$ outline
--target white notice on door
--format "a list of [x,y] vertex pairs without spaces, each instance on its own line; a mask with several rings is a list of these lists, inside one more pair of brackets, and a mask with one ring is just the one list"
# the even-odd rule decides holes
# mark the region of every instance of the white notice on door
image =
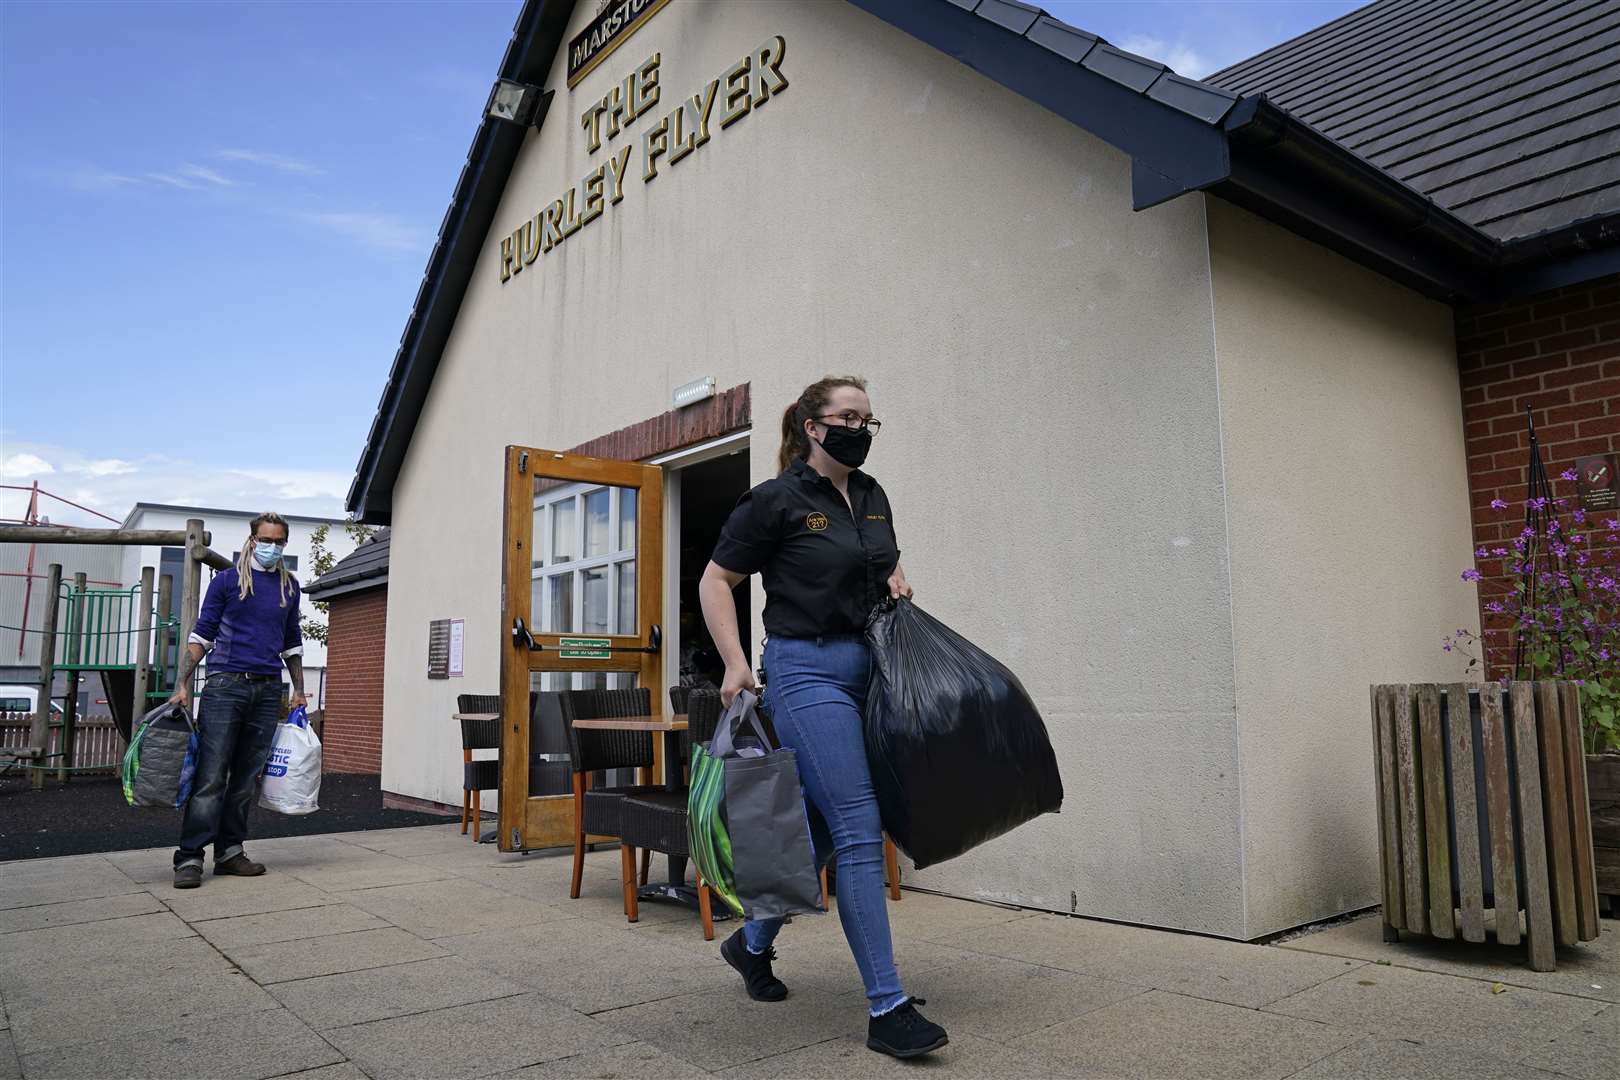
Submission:
[[459,677],[463,675],[464,635],[464,619],[453,619],[450,623],[450,633],[448,667],[448,674],[452,677]]

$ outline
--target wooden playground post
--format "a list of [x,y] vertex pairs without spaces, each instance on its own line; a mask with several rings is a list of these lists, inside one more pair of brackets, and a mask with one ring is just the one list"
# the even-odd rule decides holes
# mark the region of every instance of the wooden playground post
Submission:
[[[180,657],[185,656],[190,638],[198,618],[201,598],[201,572],[202,564],[196,553],[199,548],[207,548],[202,519],[188,519],[186,523],[186,557],[183,561],[184,572],[182,582],[180,621],[178,636]],[[184,667],[183,658],[179,666]]]
[[65,667],[69,677],[69,687],[64,701],[62,729],[58,747],[58,782],[63,783],[67,781],[73,760],[74,727],[77,719],[78,684],[80,679],[79,662],[81,658],[81,643],[85,614],[87,584],[87,572],[79,572],[74,575],[73,591],[77,598],[72,607]]
[[48,570],[45,610],[43,611],[38,699],[31,724],[30,741],[33,752],[32,787],[42,789],[44,781],[43,763],[48,752],[50,728],[50,704],[54,687],[54,654],[59,594],[62,576],[62,564],[51,563]]
[[175,688],[168,684],[168,660],[171,629],[169,623],[173,609],[173,575],[164,575],[158,583],[157,616],[160,624],[158,630],[156,651],[158,672],[158,688],[171,690]]
[[142,568],[139,596],[138,628],[134,653],[135,666],[133,696],[130,720],[132,738],[136,726],[147,710],[147,696],[150,671],[153,605],[154,568],[147,566]]

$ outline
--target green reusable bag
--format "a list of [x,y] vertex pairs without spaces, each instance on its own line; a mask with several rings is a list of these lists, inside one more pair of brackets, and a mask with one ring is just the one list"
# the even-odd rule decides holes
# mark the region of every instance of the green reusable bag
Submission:
[[794,751],[772,747],[758,718],[756,696],[742,690],[727,709],[709,746],[693,743],[688,808],[690,854],[705,882],[738,917],[758,919],[821,911],[820,884]]

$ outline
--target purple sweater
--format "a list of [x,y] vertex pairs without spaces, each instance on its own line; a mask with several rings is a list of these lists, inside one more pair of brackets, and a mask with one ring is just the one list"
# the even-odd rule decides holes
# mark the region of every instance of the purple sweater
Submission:
[[234,567],[215,575],[208,588],[191,640],[212,648],[207,660],[208,673],[237,672],[279,674],[283,668],[283,657],[301,654],[300,591],[296,580],[283,608],[279,573],[252,569],[254,590],[248,599],[241,600],[239,571]]

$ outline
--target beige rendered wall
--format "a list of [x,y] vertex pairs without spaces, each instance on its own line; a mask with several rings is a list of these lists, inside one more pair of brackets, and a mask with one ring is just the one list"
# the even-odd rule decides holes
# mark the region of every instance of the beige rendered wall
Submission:
[[[780,411],[806,383],[832,370],[865,372],[886,428],[869,465],[891,493],[905,563],[923,606],[1009,663],[1040,702],[1068,786],[1065,810],[908,881],[957,894],[1236,936],[1242,928],[1236,734],[1219,430],[1203,199],[1194,196],[1139,214],[1130,212],[1129,160],[1099,141],[848,4],[704,3],[675,0],[571,93],[558,60],[551,117],[519,159],[394,492],[383,783],[388,791],[452,803],[460,797],[453,694],[494,689],[503,634],[498,618],[501,447],[510,442],[562,448],[667,410],[673,387],[708,374],[722,387],[750,381],[755,405],[754,479],[771,475]],[[611,152],[585,153],[578,115],[655,50],[662,53],[663,105],[635,123],[634,175],[620,204],[503,285],[498,278],[499,237],[552,200]],[[773,33],[785,36],[787,90],[647,185],[639,179],[639,130]],[[427,622],[434,617],[467,618],[466,679],[426,680]]]
[[1471,564],[1469,503],[1451,310],[1217,198],[1210,198],[1209,229],[1230,541],[1238,740],[1241,747],[1245,937],[1254,937],[1378,902],[1377,831],[1368,684],[1462,679],[1464,662],[1439,649],[1442,635],[1477,623],[1475,590],[1459,576]]

